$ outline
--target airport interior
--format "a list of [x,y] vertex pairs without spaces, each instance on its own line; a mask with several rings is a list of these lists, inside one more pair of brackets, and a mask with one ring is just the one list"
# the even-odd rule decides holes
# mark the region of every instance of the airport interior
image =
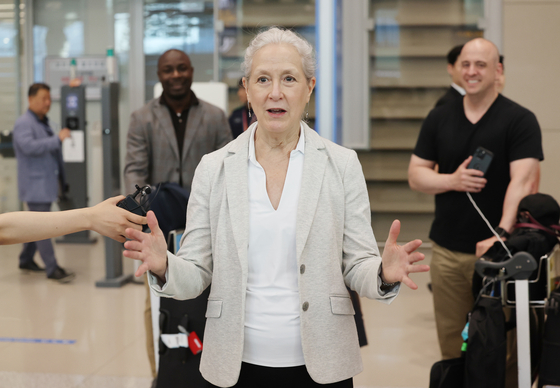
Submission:
[[[18,167],[12,138],[15,121],[28,110],[28,87],[34,83],[48,83],[52,102],[47,116],[55,134],[65,127],[71,128],[72,142],[67,139],[61,148],[70,192],[65,200],[53,203],[52,212],[95,205],[112,196],[128,194],[123,175],[131,114],[162,93],[157,73],[159,57],[170,48],[185,51],[194,68],[192,89],[198,98],[220,107],[228,117],[239,106],[238,87],[245,50],[256,33],[271,26],[289,28],[311,43],[316,51],[317,83],[309,103],[307,123],[323,137],[357,152],[366,181],[371,211],[371,223],[379,248],[382,252],[392,220],[399,219],[402,224],[398,244],[421,238],[420,252],[425,254],[424,264],[430,264],[433,245],[429,234],[435,211],[434,195],[412,190],[408,180],[408,167],[423,121],[452,84],[446,67],[449,49],[482,37],[494,43],[503,59],[505,86],[501,94],[533,112],[541,129],[544,159],[540,164],[539,191],[560,200],[560,152],[560,111],[558,105],[560,49],[560,0],[0,0],[0,214],[29,209],[18,195]],[[65,283],[46,278],[45,273],[29,273],[17,267],[22,244],[0,245],[0,388],[174,388],[158,383],[148,357],[147,344],[151,339],[155,348],[155,369],[159,369],[158,299],[152,295],[151,329],[145,320],[147,290],[144,277],[133,276],[139,265],[122,254],[122,245],[90,230],[51,239],[59,266],[75,273],[75,278]],[[368,344],[360,349],[364,370],[353,378],[355,388],[431,388],[431,366],[441,360],[429,272],[410,275],[418,287],[417,291],[401,285],[399,296],[389,305],[363,297],[359,299]],[[559,266],[549,259],[547,277],[560,276]],[[517,353],[519,365],[529,358],[523,351]],[[519,366],[520,387],[541,386],[521,383],[522,370]],[[44,266],[38,251],[34,262]],[[544,312],[545,300],[535,308]]]

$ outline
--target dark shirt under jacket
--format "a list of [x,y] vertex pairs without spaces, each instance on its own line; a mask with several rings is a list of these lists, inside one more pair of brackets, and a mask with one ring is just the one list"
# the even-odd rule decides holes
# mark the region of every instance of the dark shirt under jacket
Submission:
[[182,108],[181,113],[176,113],[170,106],[167,102],[163,94],[161,95],[160,99],[160,103],[168,108],[171,117],[178,143],[179,155],[182,155],[182,151],[188,116],[189,111],[191,106],[199,105],[198,99],[192,91],[190,91],[191,96],[186,105]]
[[458,99],[463,99],[463,95],[453,87],[449,87],[446,93],[436,102],[435,107],[438,107],[449,102],[452,102]]

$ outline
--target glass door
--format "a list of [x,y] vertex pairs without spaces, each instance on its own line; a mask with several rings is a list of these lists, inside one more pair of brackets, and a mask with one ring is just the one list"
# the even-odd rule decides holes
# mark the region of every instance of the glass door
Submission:
[[188,54],[195,69],[194,76],[194,82],[207,82],[215,79],[213,74],[214,48],[214,0],[201,1],[145,0],[143,5],[144,33],[144,39],[143,46],[145,62],[145,100],[147,101],[153,98],[153,89],[155,84],[159,82],[157,76],[157,60],[164,52],[172,48],[182,50]]
[[20,22],[23,18],[25,10],[23,4],[16,0],[0,0],[0,212],[21,210],[17,194],[16,165],[12,143],[12,131],[15,121],[21,113],[20,106],[21,100],[20,81],[21,77],[20,70]]

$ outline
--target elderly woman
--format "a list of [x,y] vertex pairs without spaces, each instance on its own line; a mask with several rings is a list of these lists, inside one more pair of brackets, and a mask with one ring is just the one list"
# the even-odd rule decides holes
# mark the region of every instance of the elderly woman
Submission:
[[364,177],[356,153],[322,138],[301,120],[315,84],[313,50],[310,44],[290,31],[272,28],[255,37],[246,51],[244,83],[250,105],[259,119],[242,135],[221,149],[205,156],[196,170],[187,212],[186,229],[177,256],[166,251],[166,245],[152,213],[147,216],[152,233],[146,235],[131,229],[124,256],[143,261],[136,276],[148,270],[151,287],[161,296],[182,299],[194,298],[211,284],[203,351],[200,369],[204,378],[218,387],[312,387],[327,384],[334,387],[352,387],[352,376],[361,372],[362,366],[352,304],[346,285],[363,296],[390,303],[398,293],[401,282],[416,290],[408,273],[428,271],[427,265],[412,265],[424,257],[415,250],[422,244],[418,239],[401,247],[395,243],[401,226],[397,220],[393,223],[384,252],[380,258],[370,221],[370,206]]

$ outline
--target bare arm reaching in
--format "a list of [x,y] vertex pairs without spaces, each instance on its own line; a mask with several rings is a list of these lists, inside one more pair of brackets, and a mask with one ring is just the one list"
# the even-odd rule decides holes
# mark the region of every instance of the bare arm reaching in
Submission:
[[56,212],[33,212],[25,211],[0,214],[0,245],[21,243],[46,239],[86,230],[92,230],[120,242],[125,242],[125,229],[130,228],[141,231],[141,225],[147,223],[146,218],[137,215],[116,206],[118,202],[125,197],[117,196],[108,199],[92,207]]

